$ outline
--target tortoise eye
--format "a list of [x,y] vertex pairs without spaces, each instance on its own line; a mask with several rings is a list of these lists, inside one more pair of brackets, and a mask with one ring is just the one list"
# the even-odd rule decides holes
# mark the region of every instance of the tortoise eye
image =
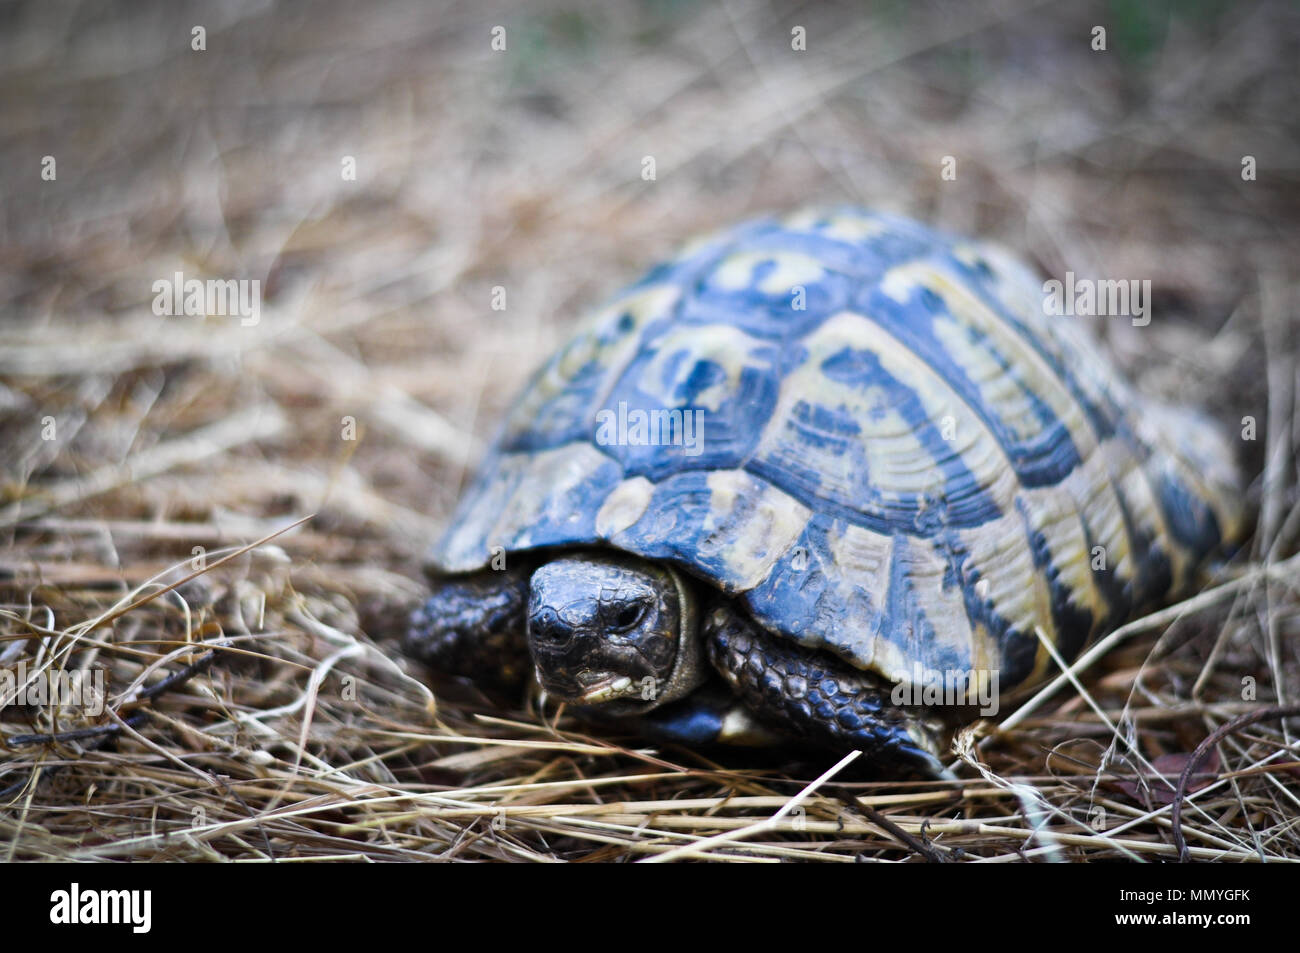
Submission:
[[619,632],[625,632],[633,628],[640,622],[644,615],[647,607],[644,603],[628,603],[618,608],[611,626],[612,631]]

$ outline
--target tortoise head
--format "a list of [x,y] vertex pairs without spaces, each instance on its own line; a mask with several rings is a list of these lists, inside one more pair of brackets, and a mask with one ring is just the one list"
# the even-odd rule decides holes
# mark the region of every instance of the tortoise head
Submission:
[[614,715],[638,714],[687,695],[703,681],[706,671],[698,632],[694,590],[674,569],[620,553],[594,553],[554,560],[539,567],[531,577],[527,627],[529,647],[541,686],[550,696],[570,704],[595,707]]

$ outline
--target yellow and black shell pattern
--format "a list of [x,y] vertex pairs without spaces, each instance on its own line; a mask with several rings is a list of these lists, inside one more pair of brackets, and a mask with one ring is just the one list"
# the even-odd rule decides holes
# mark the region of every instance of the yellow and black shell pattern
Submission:
[[1036,680],[1052,665],[1044,639],[1069,660],[1094,636],[1191,585],[1209,559],[1239,538],[1244,525],[1232,451],[1204,418],[1141,398],[1082,333],[1075,318],[1046,315],[1042,280],[997,246],[943,234],[907,219],[848,207],[752,221],[695,242],[594,314],[527,386],[430,560],[435,571],[462,572],[486,566],[493,555],[547,547],[607,546],[675,564],[734,598],[763,628],[901,683],[938,670],[996,675],[1002,690]]

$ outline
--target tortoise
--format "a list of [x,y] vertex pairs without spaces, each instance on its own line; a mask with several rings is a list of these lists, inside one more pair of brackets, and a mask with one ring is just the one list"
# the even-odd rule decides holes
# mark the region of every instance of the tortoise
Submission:
[[989,698],[1013,697],[1077,656],[1086,643],[1147,608],[1185,592],[1239,541],[1245,525],[1239,476],[1228,443],[1205,417],[1139,396],[1071,319],[1046,314],[1043,281],[1001,246],[945,234],[908,219],[848,206],[752,220],[693,243],[595,312],[527,384],[427,564],[434,593],[411,617],[403,648],[435,669],[496,685],[519,686],[533,674],[546,696],[591,717],[628,721],[647,736],[689,744],[793,744],[805,750],[862,750],[879,774],[943,776],[944,733]]

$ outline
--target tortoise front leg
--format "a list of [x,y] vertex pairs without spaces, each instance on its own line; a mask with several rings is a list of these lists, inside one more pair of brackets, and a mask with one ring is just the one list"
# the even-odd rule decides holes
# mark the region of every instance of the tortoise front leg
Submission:
[[517,566],[507,570],[485,570],[474,574],[435,580],[431,597],[412,613],[403,642],[403,651],[439,671],[510,689],[517,688],[532,671],[525,630],[531,566]]
[[719,745],[753,748],[765,748],[778,746],[790,740],[762,722],[724,686],[712,679],[710,683],[685,698],[652,710],[636,719],[639,731],[653,740],[674,743],[689,747]]
[[701,626],[710,660],[741,700],[758,716],[810,742],[842,752],[861,749],[872,773],[897,776],[903,774],[930,777],[951,777],[939,759],[942,750],[935,729],[922,709],[898,707],[891,699],[892,684],[881,678],[860,670],[825,652],[811,650],[769,634],[726,603],[713,607]]

